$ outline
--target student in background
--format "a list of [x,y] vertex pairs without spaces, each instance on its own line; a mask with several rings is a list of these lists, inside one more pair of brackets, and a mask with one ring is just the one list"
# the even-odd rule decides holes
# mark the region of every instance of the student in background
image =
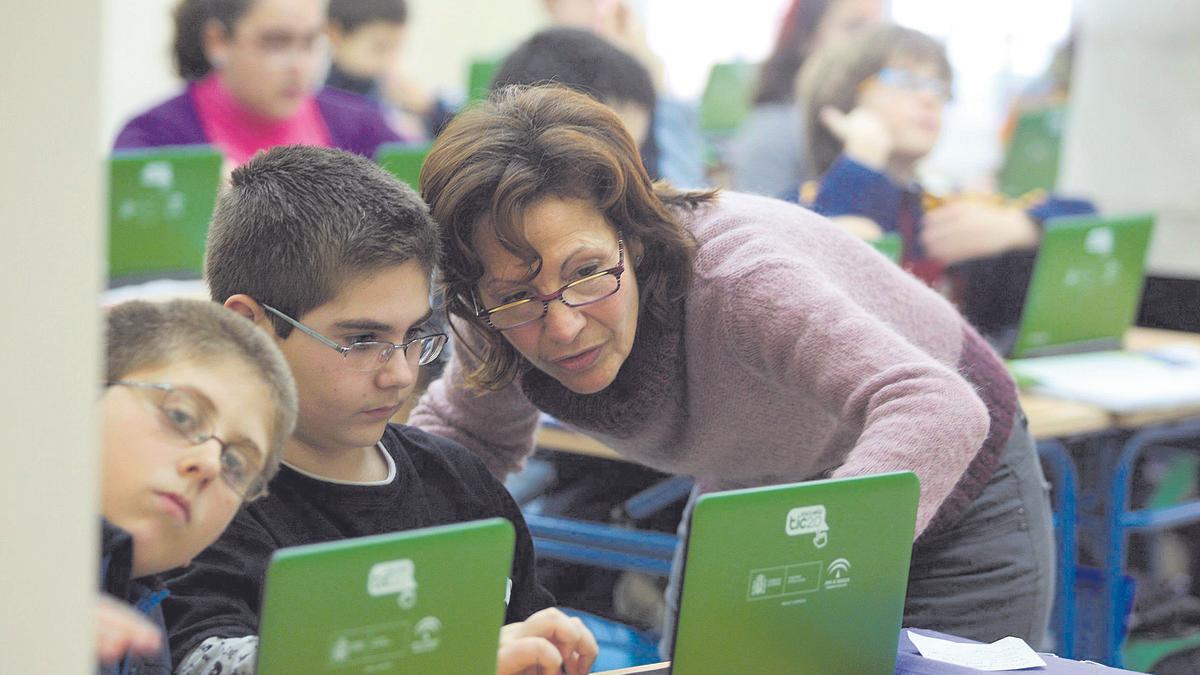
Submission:
[[174,54],[178,73],[188,82],[183,93],[132,119],[120,132],[114,145],[117,149],[212,143],[224,154],[228,164],[238,166],[259,150],[286,143],[333,147],[371,157],[379,144],[401,140],[369,100],[348,93],[317,87],[318,72],[325,54],[325,4],[320,0],[183,0],[175,10]]
[[781,195],[813,176],[807,161],[807,148],[801,122],[801,107],[794,96],[796,76],[810,55],[821,49],[830,47],[881,22],[886,8],[884,0],[793,0],[785,15],[775,44],[766,62],[761,66],[753,98],[754,106],[733,141],[730,158],[734,189],[771,196]]
[[638,145],[647,171],[655,179],[662,176],[656,161],[659,154],[650,126],[656,100],[654,85],[648,72],[636,58],[606,40],[588,31],[571,28],[550,28],[537,33],[518,46],[502,63],[495,74],[491,85],[493,90],[512,85],[529,85],[543,83],[557,83],[589,95],[612,108],[621,118]]
[[[1012,634],[1040,644],[1048,622],[1054,571],[1050,514],[1041,471],[1012,381],[997,355],[945,300],[824,218],[772,199],[730,193],[682,192],[649,180],[627,129],[609,108],[564,87],[505,88],[484,105],[459,113],[435,142],[422,171],[421,188],[442,231],[447,305],[457,341],[444,377],[432,383],[410,416],[411,423],[469,446],[498,477],[517,470],[532,450],[540,411],[548,413],[627,457],[662,471],[695,476],[700,492],[898,470],[915,470],[922,484],[904,623],[988,641]],[[682,561],[678,561],[667,600],[674,603]]]
[[862,238],[871,240],[891,231],[902,235],[904,267],[954,300],[971,323],[987,334],[996,335],[1017,325],[1041,234],[1040,223],[1048,217],[1094,213],[1090,202],[1035,194],[1014,201],[991,195],[967,195],[939,198],[926,194],[917,182],[916,166],[934,147],[940,135],[943,109],[951,94],[952,74],[943,46],[925,34],[897,26],[881,26],[815,56],[800,77],[800,97],[807,102],[804,125],[810,148],[811,167],[821,179],[791,193],[790,200],[800,200]]
[[575,674],[587,672],[596,654],[596,642],[580,621],[562,614],[536,579],[531,538],[520,512],[505,489],[469,451],[452,442],[406,426],[389,424],[413,388],[419,367],[438,356],[446,336],[428,331],[430,278],[439,256],[438,229],[416,193],[364,158],[329,149],[288,145],[261,154],[233,172],[230,187],[220,196],[209,233],[205,275],[214,299],[249,319],[280,347],[296,379],[300,411],[295,433],[284,442],[283,465],[268,497],[241,510],[220,540],[169,581],[172,595],[164,604],[178,674],[244,673],[255,664],[261,594],[270,557],[278,548],[500,516],[511,520],[517,533],[505,630],[499,636],[500,673],[518,672],[534,665]]
[[325,84],[330,87],[376,99],[389,108],[387,112],[394,125],[413,138],[432,138],[449,119],[453,111],[444,101],[432,94],[403,69],[401,57],[407,35],[408,9],[406,0],[328,0],[328,31],[332,48],[330,69]]
[[97,646],[102,673],[171,673],[171,660],[159,627],[163,625],[160,603],[166,594],[154,576],[185,565],[219,536],[241,505],[265,495],[267,483],[277,470],[283,442],[294,428],[297,410],[295,385],[279,350],[249,322],[207,301],[178,300],[160,304],[138,301],[118,305],[109,311],[106,322],[106,386],[100,403],[102,424],[101,492],[102,538]]
[[544,0],[544,5],[553,25],[584,30],[594,33],[638,60],[650,77],[656,92],[656,102],[650,118],[651,136],[654,142],[653,155],[645,155],[653,176],[670,182],[677,187],[698,188],[708,185],[702,153],[703,145],[695,106],[666,95],[663,62],[650,50],[644,29],[633,7],[625,0]]

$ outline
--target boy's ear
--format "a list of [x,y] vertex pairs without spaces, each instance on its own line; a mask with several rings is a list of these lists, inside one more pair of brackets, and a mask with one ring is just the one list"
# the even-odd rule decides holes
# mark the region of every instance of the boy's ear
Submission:
[[236,294],[231,296],[223,303],[224,307],[248,319],[258,327],[273,333],[272,326],[262,305],[247,294]]

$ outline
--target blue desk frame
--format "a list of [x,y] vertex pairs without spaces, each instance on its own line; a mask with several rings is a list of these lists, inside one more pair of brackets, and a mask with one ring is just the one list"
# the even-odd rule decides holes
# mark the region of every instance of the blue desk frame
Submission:
[[1103,652],[1098,654],[1083,654],[1084,657],[1097,658],[1111,665],[1120,666],[1125,619],[1125,567],[1128,536],[1131,531],[1155,531],[1200,521],[1200,500],[1163,508],[1129,510],[1130,496],[1136,463],[1148,448],[1166,444],[1200,440],[1200,418],[1150,427],[1128,435],[1128,431],[1101,442],[1101,462],[1096,468],[1102,480],[1105,475],[1111,477],[1102,488],[1106,490],[1100,512],[1102,525],[1095,534],[1099,536],[1104,556],[1101,585],[1103,616]]

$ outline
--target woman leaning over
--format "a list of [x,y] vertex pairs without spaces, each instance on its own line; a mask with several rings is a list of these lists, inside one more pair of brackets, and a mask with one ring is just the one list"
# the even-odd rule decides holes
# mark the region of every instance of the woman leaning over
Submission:
[[1049,514],[1041,471],[1010,379],[996,355],[944,300],[852,236],[810,211],[774,200],[731,193],[686,193],[649,181],[633,141],[613,112],[585,96],[554,87],[502,89],[486,104],[457,117],[438,138],[422,171],[421,189],[443,231],[447,303],[459,341],[446,374],[422,397],[409,422],[472,447],[499,477],[518,469],[532,449],[539,411],[547,412],[636,462],[696,478],[698,492],[905,469],[917,473],[922,489],[904,623],[984,640],[1015,634],[1038,644],[1046,628],[1052,592],[1053,566]]

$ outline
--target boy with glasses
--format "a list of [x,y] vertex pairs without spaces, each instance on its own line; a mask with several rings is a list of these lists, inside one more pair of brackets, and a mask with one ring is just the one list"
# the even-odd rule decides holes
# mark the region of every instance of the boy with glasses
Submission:
[[96,648],[102,672],[170,673],[171,662],[160,633],[162,593],[153,576],[184,565],[219,536],[242,504],[266,494],[266,484],[278,468],[281,448],[294,427],[297,410],[295,386],[279,350],[249,322],[205,301],[180,300],[161,304],[132,302],[117,306],[108,314],[106,381],[101,399],[102,427],[101,492],[102,538]]
[[475,456],[455,443],[405,426],[388,424],[414,388],[419,367],[437,357],[447,337],[428,329],[430,277],[440,255],[437,228],[417,194],[370,162],[344,152],[290,145],[259,155],[233,173],[230,187],[219,199],[209,233],[206,276],[213,298],[253,322],[274,339],[290,365],[298,386],[300,414],[295,433],[285,442],[282,467],[269,497],[242,510],[214,546],[170,582],[172,594],[165,606],[178,673],[252,673],[256,656],[259,603],[270,555],[278,548],[499,516],[512,520],[517,533],[505,627],[500,636],[499,672],[516,672],[532,666],[586,673],[596,654],[596,643],[580,622],[550,607],[554,600],[536,581],[532,542],[518,508],[504,488]]

